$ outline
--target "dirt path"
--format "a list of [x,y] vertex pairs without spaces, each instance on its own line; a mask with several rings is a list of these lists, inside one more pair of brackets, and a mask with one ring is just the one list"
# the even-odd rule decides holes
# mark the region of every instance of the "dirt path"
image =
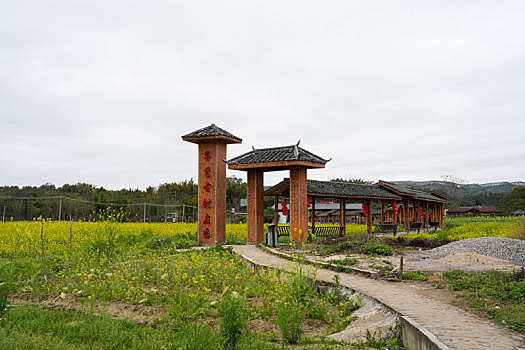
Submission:
[[[416,285],[408,285],[371,279],[351,274],[337,273],[340,277],[341,284],[362,294],[368,295],[401,314],[410,317],[436,336],[439,340],[451,349],[499,349],[525,350],[525,341],[522,337],[491,322],[480,318],[456,307],[450,305],[443,301],[427,296],[424,289]],[[296,267],[296,263],[279,258],[252,245],[232,246],[235,252],[257,264],[289,271]],[[330,270],[317,269],[317,279],[331,283],[336,273]]]

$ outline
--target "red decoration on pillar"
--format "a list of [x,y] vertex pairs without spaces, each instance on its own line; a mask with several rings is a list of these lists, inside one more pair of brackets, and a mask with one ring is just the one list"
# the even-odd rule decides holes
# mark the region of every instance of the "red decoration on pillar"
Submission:
[[203,222],[205,224],[211,224],[211,216],[208,214],[207,213]]
[[207,180],[205,185],[203,185],[203,189],[204,189],[208,192],[210,192],[211,189],[211,185]]
[[205,175],[206,177],[210,177],[211,176],[210,173],[211,170],[209,166],[204,169]]
[[205,151],[204,155],[204,159],[207,161],[209,161],[211,158],[210,152],[209,151]]
[[207,208],[211,208],[211,199],[204,199],[202,203],[202,207]]
[[205,228],[203,231],[203,237],[207,239],[209,239],[211,236],[211,232],[209,228]]

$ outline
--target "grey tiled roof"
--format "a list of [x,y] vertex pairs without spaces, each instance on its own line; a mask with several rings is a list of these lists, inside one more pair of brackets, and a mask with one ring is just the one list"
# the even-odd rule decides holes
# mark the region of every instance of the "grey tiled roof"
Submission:
[[[308,195],[331,198],[329,197],[356,198],[361,199],[372,198],[380,198],[390,200],[401,200],[401,197],[377,186],[373,185],[342,182],[327,181],[307,180],[307,191]],[[289,178],[285,178],[281,183],[275,185],[264,194],[269,195],[273,195],[277,192],[288,195],[290,180]]]
[[314,195],[323,195],[327,196],[331,195],[335,196],[358,197],[381,198],[385,198],[395,200],[400,200],[400,197],[388,191],[373,185],[365,184],[360,184],[343,182],[327,181],[307,180],[308,193]]
[[415,197],[417,199],[422,199],[442,202],[446,202],[447,201],[442,198],[438,197],[426,192],[422,191],[415,190],[403,187],[394,183],[383,181],[380,180],[379,182],[385,185],[402,194],[402,195],[406,195]]
[[223,136],[242,141],[242,139],[218,127],[214,124],[211,124],[211,125],[190,133],[186,135],[182,136],[182,138],[197,138],[206,137],[219,136]]
[[325,164],[329,161],[322,158],[296,145],[288,146],[270,148],[260,149],[254,149],[251,151],[233,158],[227,161],[228,165],[239,164],[251,164],[268,163],[290,161],[305,161],[314,163]]

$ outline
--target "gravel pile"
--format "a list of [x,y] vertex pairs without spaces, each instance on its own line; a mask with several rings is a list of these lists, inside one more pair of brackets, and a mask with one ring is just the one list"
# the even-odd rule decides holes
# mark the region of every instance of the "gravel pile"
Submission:
[[469,252],[509,261],[516,265],[525,266],[525,241],[514,239],[498,237],[485,237],[481,238],[467,239],[453,242],[443,246],[435,248],[429,251],[426,257],[433,258],[440,258],[452,254]]

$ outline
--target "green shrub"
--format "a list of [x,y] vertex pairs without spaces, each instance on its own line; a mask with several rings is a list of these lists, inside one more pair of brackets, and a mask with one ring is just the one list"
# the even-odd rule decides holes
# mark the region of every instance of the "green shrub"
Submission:
[[336,260],[331,260],[330,263],[335,264],[349,266],[356,264],[358,260],[355,258],[351,258],[347,257],[347,258],[341,260],[335,259]]
[[328,295],[328,297],[332,304],[336,305],[340,304],[344,297],[342,288],[340,284],[340,279],[339,275],[336,274],[334,277],[334,284],[330,291]]
[[351,248],[352,246],[351,242],[347,241],[344,241],[344,242],[339,243],[338,248],[341,251],[346,250]]
[[2,282],[0,284],[0,318],[4,316],[4,315],[7,311],[7,308],[9,300],[9,288],[6,283]]
[[290,284],[291,289],[289,297],[292,302],[296,305],[303,308],[308,308],[314,301],[314,293],[312,288],[308,279],[304,274],[301,267],[294,276]]
[[291,303],[286,302],[278,304],[277,311],[278,318],[277,323],[280,328],[282,333],[283,339],[286,343],[292,344],[296,344],[299,340],[302,334],[302,330],[300,328],[300,322],[304,315],[304,310],[300,307]]
[[356,300],[350,299],[345,302],[346,303],[341,303],[338,307],[341,316],[344,317],[350,316],[353,312],[360,308],[362,303],[362,297],[358,295],[357,296]]
[[430,273],[426,273],[419,271],[407,271],[403,273],[403,279],[407,280],[422,281],[428,281],[429,279]]
[[310,318],[320,320],[325,320],[329,310],[327,305],[326,304],[322,302],[317,302],[319,303],[312,303],[308,309],[308,313]]
[[371,255],[391,256],[394,254],[394,250],[390,247],[386,245],[378,243],[379,244],[374,244],[370,245],[365,248],[365,253]]
[[220,324],[220,334],[225,340],[224,349],[232,350],[236,349],[240,337],[242,333],[241,329],[247,321],[247,314],[242,305],[242,301],[237,292],[233,292],[223,298],[219,306]]

